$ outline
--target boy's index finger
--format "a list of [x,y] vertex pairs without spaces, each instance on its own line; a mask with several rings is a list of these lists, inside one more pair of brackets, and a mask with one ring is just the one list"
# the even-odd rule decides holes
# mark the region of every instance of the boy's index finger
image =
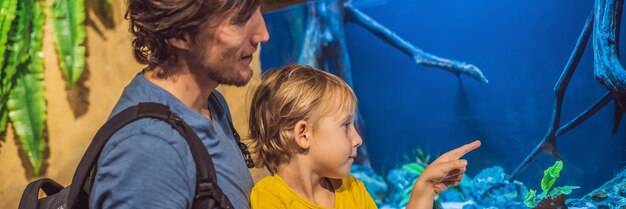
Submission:
[[458,159],[465,155],[466,154],[479,147],[480,147],[481,143],[480,140],[476,140],[476,141],[464,145],[455,149],[450,152],[451,156],[454,156],[454,158]]

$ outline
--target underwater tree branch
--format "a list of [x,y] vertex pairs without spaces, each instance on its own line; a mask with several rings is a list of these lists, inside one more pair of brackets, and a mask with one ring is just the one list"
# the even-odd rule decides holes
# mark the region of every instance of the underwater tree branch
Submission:
[[620,106],[622,111],[626,113],[626,71],[619,61],[619,46],[616,34],[618,28],[617,24],[620,22],[623,0],[597,0],[595,11],[597,17],[594,23],[594,37],[593,41],[594,47],[594,58],[595,68],[594,73],[596,80],[605,86],[612,94],[616,103]]
[[615,111],[614,118],[614,122],[613,127],[611,132],[614,134],[616,133],[619,126],[620,121],[624,113],[625,112],[622,112],[619,106],[619,104],[615,103],[614,104],[614,113]]
[[556,136],[558,137],[566,133],[581,124],[595,114],[610,102],[612,99],[610,92],[608,92],[603,96],[595,103],[590,107],[573,119],[565,125],[563,126],[557,131]]
[[[304,25],[304,38],[298,51],[297,59],[297,63],[309,65],[333,73],[345,81],[349,86],[353,86],[353,82],[350,62],[344,32],[344,6],[343,1],[313,1],[306,4],[307,13]],[[370,165],[366,144],[364,142],[357,151],[359,156],[354,163],[356,163],[368,166]],[[355,126],[358,132],[364,135],[365,129],[365,123],[357,107],[355,122]]]
[[553,156],[558,156],[555,145],[557,132],[560,125],[560,120],[562,108],[562,104],[566,89],[583,54],[590,36],[592,29],[592,25],[594,17],[593,10],[586,21],[582,31],[573,50],[562,74],[556,84],[554,89],[555,95],[555,99],[552,117],[548,132],[543,139],[514,171],[510,176],[509,180],[515,179],[536,157],[540,152],[545,151],[552,152]]
[[416,47],[379,23],[359,10],[349,5],[345,5],[348,14],[347,19],[352,21],[361,26],[393,46],[399,49],[406,54],[414,59],[415,62],[424,66],[440,68],[448,71],[456,75],[465,74],[482,83],[488,83],[488,79],[483,74],[479,68],[473,65],[468,63],[450,60],[430,54]]
[[319,50],[320,44],[319,34],[320,32],[318,27],[315,26],[319,24],[317,18],[312,18],[315,11],[312,7],[308,12],[309,14],[306,19],[306,26],[305,37],[302,48],[298,57],[297,63],[312,66],[317,66],[317,53]]

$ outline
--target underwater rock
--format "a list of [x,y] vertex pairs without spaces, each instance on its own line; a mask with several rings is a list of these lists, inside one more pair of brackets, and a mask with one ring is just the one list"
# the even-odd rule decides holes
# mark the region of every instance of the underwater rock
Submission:
[[385,203],[395,206],[400,207],[405,206],[415,181],[419,177],[418,173],[408,170],[403,167],[396,169],[391,170],[387,176],[387,180],[389,187],[389,194],[386,199]]
[[386,204],[382,205],[378,208],[381,209],[404,209],[402,208],[401,208],[393,206]]
[[621,186],[619,190],[620,197],[621,196],[626,198],[626,184],[625,184]]
[[528,209],[523,206],[524,205],[514,204],[508,204],[503,206],[495,207],[496,206],[487,207],[474,204],[468,204],[461,208],[464,209],[519,209],[521,208]]
[[566,201],[567,207],[572,208],[626,208],[626,170],[623,170],[615,177],[600,187],[579,199],[571,199]]
[[[472,179],[466,175],[460,185],[449,188],[438,196],[437,204],[446,208],[460,209],[487,208],[521,209],[526,207],[523,203],[524,197],[528,190],[524,184],[518,181],[508,181],[509,176],[504,172],[502,167],[495,166],[483,170]],[[419,177],[420,169],[413,164],[406,164],[397,169],[391,170],[387,176],[387,182],[370,168],[361,166],[352,166],[352,174],[363,182],[379,207],[387,209],[404,208],[416,179]],[[536,208],[568,208],[572,209],[589,208],[607,209],[612,208],[626,209],[626,170],[623,170],[615,177],[599,188],[579,199],[568,199],[564,194],[553,198],[546,198],[539,203]]]
[[471,200],[472,195],[471,191],[472,192],[471,188],[473,184],[473,180],[469,177],[466,174],[459,185],[452,187],[450,187],[439,195],[439,201],[442,202],[465,202]]
[[461,209],[479,209],[484,208],[475,204],[469,204],[462,207],[464,208]]
[[351,170],[352,175],[359,180],[363,182],[368,192],[372,197],[377,205],[382,205],[387,193],[388,188],[387,184],[381,176],[377,174],[372,168],[360,165],[352,165]]
[[450,188],[439,195],[439,200],[445,208],[461,208],[465,209],[482,208],[490,208],[519,209],[526,208],[522,201],[527,191],[526,186],[520,182],[516,181],[512,182],[508,181],[508,175],[504,173],[503,168],[498,166],[494,166],[483,170],[477,175],[473,179],[466,176],[463,180],[460,185]]
[[477,203],[482,206],[487,207],[510,208],[526,208],[523,204],[524,196],[528,191],[525,185],[518,181],[514,181],[512,182],[508,181],[508,175],[504,173],[503,168],[499,166],[495,166],[482,170],[473,180],[472,191],[472,195]]
[[[495,166],[483,170],[475,177],[471,178],[467,175],[464,177],[459,185],[452,187],[438,195],[436,206],[444,208],[461,209],[483,208],[504,209],[525,209],[526,207],[523,203],[524,197],[528,190],[525,185],[518,181],[508,182],[508,175],[504,172],[502,167]],[[371,168],[355,165],[351,169],[353,175],[358,179],[363,181],[368,191],[373,197],[379,207],[388,209],[395,208],[404,208],[410,195],[414,183],[423,169],[423,166],[413,163],[409,163],[392,170],[387,175],[386,181],[374,172]]]
[[591,199],[595,202],[599,202],[603,201],[608,197],[606,193],[601,191],[600,192],[594,193],[591,195]]
[[474,179],[473,184],[475,187],[472,192],[474,196],[480,196],[487,192],[487,190],[491,189],[494,185],[505,181],[507,175],[503,171],[502,167],[495,166],[482,170]]

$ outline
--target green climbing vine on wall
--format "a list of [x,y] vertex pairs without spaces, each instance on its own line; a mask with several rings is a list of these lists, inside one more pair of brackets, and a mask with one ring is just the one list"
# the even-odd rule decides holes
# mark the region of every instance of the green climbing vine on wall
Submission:
[[46,146],[45,133],[47,115],[44,82],[44,55],[42,51],[43,45],[44,25],[46,18],[45,11],[46,5],[50,6],[48,21],[52,21],[55,46],[60,62],[60,67],[69,87],[73,86],[81,77],[85,64],[85,48],[82,44],[85,40],[85,15],[84,0],[48,0],[47,2],[38,0],[0,0],[0,52],[4,56],[0,56],[0,85],[0,137],[4,138],[8,123],[12,124],[23,151],[26,155],[35,175],[39,175],[42,167],[44,151]]

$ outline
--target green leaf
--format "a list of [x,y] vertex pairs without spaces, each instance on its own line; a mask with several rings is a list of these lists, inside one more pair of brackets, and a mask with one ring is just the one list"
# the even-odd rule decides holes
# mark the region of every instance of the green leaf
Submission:
[[0,4],[0,56],[0,67],[4,66],[4,61],[6,50],[9,34],[13,21],[15,18],[17,10],[17,0],[2,0]]
[[402,166],[402,170],[403,169],[409,172],[417,174],[421,174],[424,170],[425,168],[417,163],[410,163]]
[[42,164],[45,145],[45,141],[43,137],[43,132],[45,127],[46,115],[46,111],[43,81],[41,80],[42,74],[26,74],[28,75],[19,76],[17,80],[16,85],[11,93],[8,103],[9,111],[9,116],[14,127],[16,133],[22,145],[22,148],[27,155],[36,175],[38,175]]
[[525,198],[524,203],[527,207],[531,208],[534,208],[536,205],[536,191],[531,189],[526,195]]
[[8,113],[7,109],[3,106],[0,110],[0,138],[4,138],[7,126],[8,120]]
[[410,199],[410,195],[405,195],[399,204],[399,206],[406,206],[408,203]]
[[543,191],[550,191],[548,190],[552,187],[556,180],[555,178],[545,178],[545,174],[543,180],[542,178],[541,187]]
[[543,191],[543,192],[538,195],[537,194],[537,199],[539,200],[543,199],[548,196],[548,192],[547,191]]
[[578,186],[564,186],[560,187],[557,187],[553,189],[550,193],[550,196],[557,196],[562,194],[567,195],[568,195],[573,191],[571,190],[581,188]]
[[414,183],[413,183],[402,190],[402,194],[405,196],[410,196],[410,193],[411,195],[413,189]]
[[39,174],[43,159],[43,154],[45,146],[44,131],[46,123],[46,111],[45,96],[43,80],[43,59],[42,48],[43,26],[45,17],[42,5],[32,0],[21,0],[23,11],[30,13],[32,22],[28,26],[30,33],[28,45],[28,56],[26,61],[18,66],[18,73],[15,85],[10,93],[7,105],[9,112],[8,114],[24,151],[27,155],[36,175],[40,175]]
[[554,184],[556,180],[560,177],[560,173],[563,168],[563,164],[562,161],[556,161],[555,164],[544,171],[544,175],[541,182],[541,187],[543,191],[548,191]]
[[51,15],[53,28],[55,39],[55,46],[59,57],[61,69],[68,82],[69,86],[73,86],[80,78],[84,70],[85,64],[85,48],[83,44],[85,40],[86,36],[85,28],[84,24],[86,11],[84,5],[84,0],[48,0],[52,6],[50,14]]
[[427,155],[421,148],[417,148],[416,152],[415,161],[419,164],[425,167],[429,165],[428,164],[430,160],[430,155]]
[[402,157],[405,162],[411,162],[411,158],[405,153],[402,155]]
[[[14,83],[15,74],[17,73],[17,66],[25,61],[28,56],[27,47],[29,40],[30,28],[32,15],[29,13],[31,2],[11,0],[2,0],[2,13],[7,15],[1,24],[2,24],[2,41],[6,43],[0,43],[4,49],[2,50],[0,66],[2,69],[0,73],[0,104],[4,105],[8,99],[9,93]],[[8,30],[5,37],[4,30]],[[10,4],[5,8],[5,4]],[[11,22],[7,21],[12,18]],[[8,11],[12,9],[14,11]]]
[[401,193],[403,196],[403,198],[400,203],[399,206],[405,206],[407,205],[414,187],[417,179],[414,179],[411,184],[402,189]]

